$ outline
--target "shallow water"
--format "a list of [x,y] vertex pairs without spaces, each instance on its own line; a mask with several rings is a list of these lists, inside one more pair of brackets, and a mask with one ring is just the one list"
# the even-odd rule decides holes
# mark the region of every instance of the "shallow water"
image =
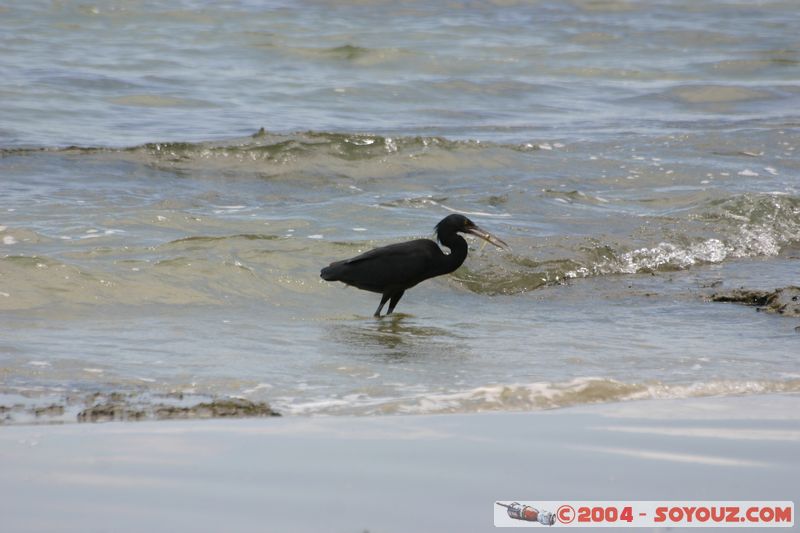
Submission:
[[[738,287],[771,289],[797,283],[799,247],[800,45],[793,2],[572,2],[495,6],[292,3],[261,6],[256,3],[35,3],[0,9],[0,177],[0,418],[11,421],[43,419],[70,420],[88,404],[113,395],[134,406],[232,396],[267,402],[285,414],[377,414],[540,409],[591,402],[800,390],[797,320],[707,300],[713,292]],[[408,291],[393,318],[372,319],[378,296],[320,281],[319,268],[374,246],[431,234],[435,222],[452,211],[463,212],[513,246],[510,253],[475,244],[461,270]]]

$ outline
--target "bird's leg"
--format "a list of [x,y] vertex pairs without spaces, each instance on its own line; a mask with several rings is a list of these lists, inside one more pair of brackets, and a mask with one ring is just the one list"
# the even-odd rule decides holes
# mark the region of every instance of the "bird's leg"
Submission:
[[383,307],[389,299],[390,298],[390,294],[386,293],[388,294],[383,294],[379,305],[373,316],[376,317],[380,317],[380,314]]
[[391,298],[391,299],[387,313],[387,315],[392,313],[395,307],[402,297],[404,293],[404,291],[400,291],[399,293],[395,293]]

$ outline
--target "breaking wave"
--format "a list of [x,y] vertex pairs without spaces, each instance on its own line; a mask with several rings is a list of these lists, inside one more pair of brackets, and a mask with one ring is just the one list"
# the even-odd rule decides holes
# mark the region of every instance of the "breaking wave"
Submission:
[[559,257],[538,261],[530,256],[515,254],[502,261],[478,260],[479,267],[460,271],[455,275],[471,291],[490,294],[515,294],[570,279],[612,275],[666,272],[686,269],[696,265],[720,263],[729,259],[776,256],[786,247],[800,244],[800,198],[779,194],[747,194],[713,202],[696,210],[686,219],[671,223],[672,240],[630,248],[604,244],[601,236],[592,237],[590,242],[575,241],[559,247],[573,252],[570,257]]
[[[553,145],[546,143],[499,144],[477,140],[453,140],[437,136],[393,136],[364,133],[343,133],[310,131],[294,133],[271,133],[262,129],[247,138],[214,142],[155,142],[126,148],[86,147],[73,146],[64,148],[14,148],[0,149],[0,157],[48,152],[134,160],[163,168],[206,173],[223,171],[227,174],[252,172],[258,175],[281,174],[295,169],[310,173],[317,171],[334,176],[345,167],[351,175],[355,164],[378,160],[384,165],[394,163],[413,168],[433,165],[437,167],[462,168],[503,163],[487,156],[505,153],[510,157],[540,150],[553,150]],[[366,166],[369,171],[374,171],[374,167]]]
[[382,415],[389,414],[437,414],[500,411],[528,411],[568,407],[581,405],[639,400],[697,398],[701,397],[800,392],[800,380],[772,381],[764,380],[742,381],[726,380],[680,384],[670,384],[658,382],[642,383],[630,383],[598,377],[587,377],[559,383],[544,382],[488,385],[459,391],[448,391],[406,396],[398,399],[374,397],[364,394],[355,394],[333,399],[321,399],[298,403],[277,399],[273,402],[281,412],[298,415],[331,414]]

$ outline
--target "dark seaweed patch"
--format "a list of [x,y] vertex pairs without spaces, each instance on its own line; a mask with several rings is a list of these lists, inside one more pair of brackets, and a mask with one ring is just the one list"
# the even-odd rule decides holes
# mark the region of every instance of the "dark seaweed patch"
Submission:
[[741,288],[721,293],[716,293],[711,296],[711,300],[715,302],[724,302],[737,303],[750,306],[755,306],[760,311],[790,316],[800,316],[800,287],[794,286],[790,286],[772,291],[749,290]]

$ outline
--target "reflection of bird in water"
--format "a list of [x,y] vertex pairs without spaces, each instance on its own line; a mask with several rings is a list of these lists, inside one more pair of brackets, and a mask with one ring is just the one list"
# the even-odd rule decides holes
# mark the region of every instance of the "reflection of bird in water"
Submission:
[[472,339],[471,335],[463,330],[461,325],[452,324],[441,327],[429,324],[427,320],[418,320],[402,313],[394,313],[373,322],[366,322],[357,318],[326,321],[327,337],[343,345],[348,356],[359,355],[369,359],[398,360],[434,358],[441,359],[441,354],[447,354],[448,358],[459,360],[471,353],[469,346],[464,339]]
[[451,213],[436,225],[437,240],[444,246],[450,249],[450,253],[446,255],[434,241],[427,239],[420,239],[377,248],[350,259],[335,262],[322,269],[321,276],[325,281],[338,281],[365,290],[382,294],[382,298],[374,316],[378,317],[384,305],[389,301],[389,306],[387,314],[391,314],[406,290],[429,278],[453,272],[463,263],[467,255],[467,243],[458,233],[470,233],[500,247],[509,248],[505,242],[481,229],[465,216]]

